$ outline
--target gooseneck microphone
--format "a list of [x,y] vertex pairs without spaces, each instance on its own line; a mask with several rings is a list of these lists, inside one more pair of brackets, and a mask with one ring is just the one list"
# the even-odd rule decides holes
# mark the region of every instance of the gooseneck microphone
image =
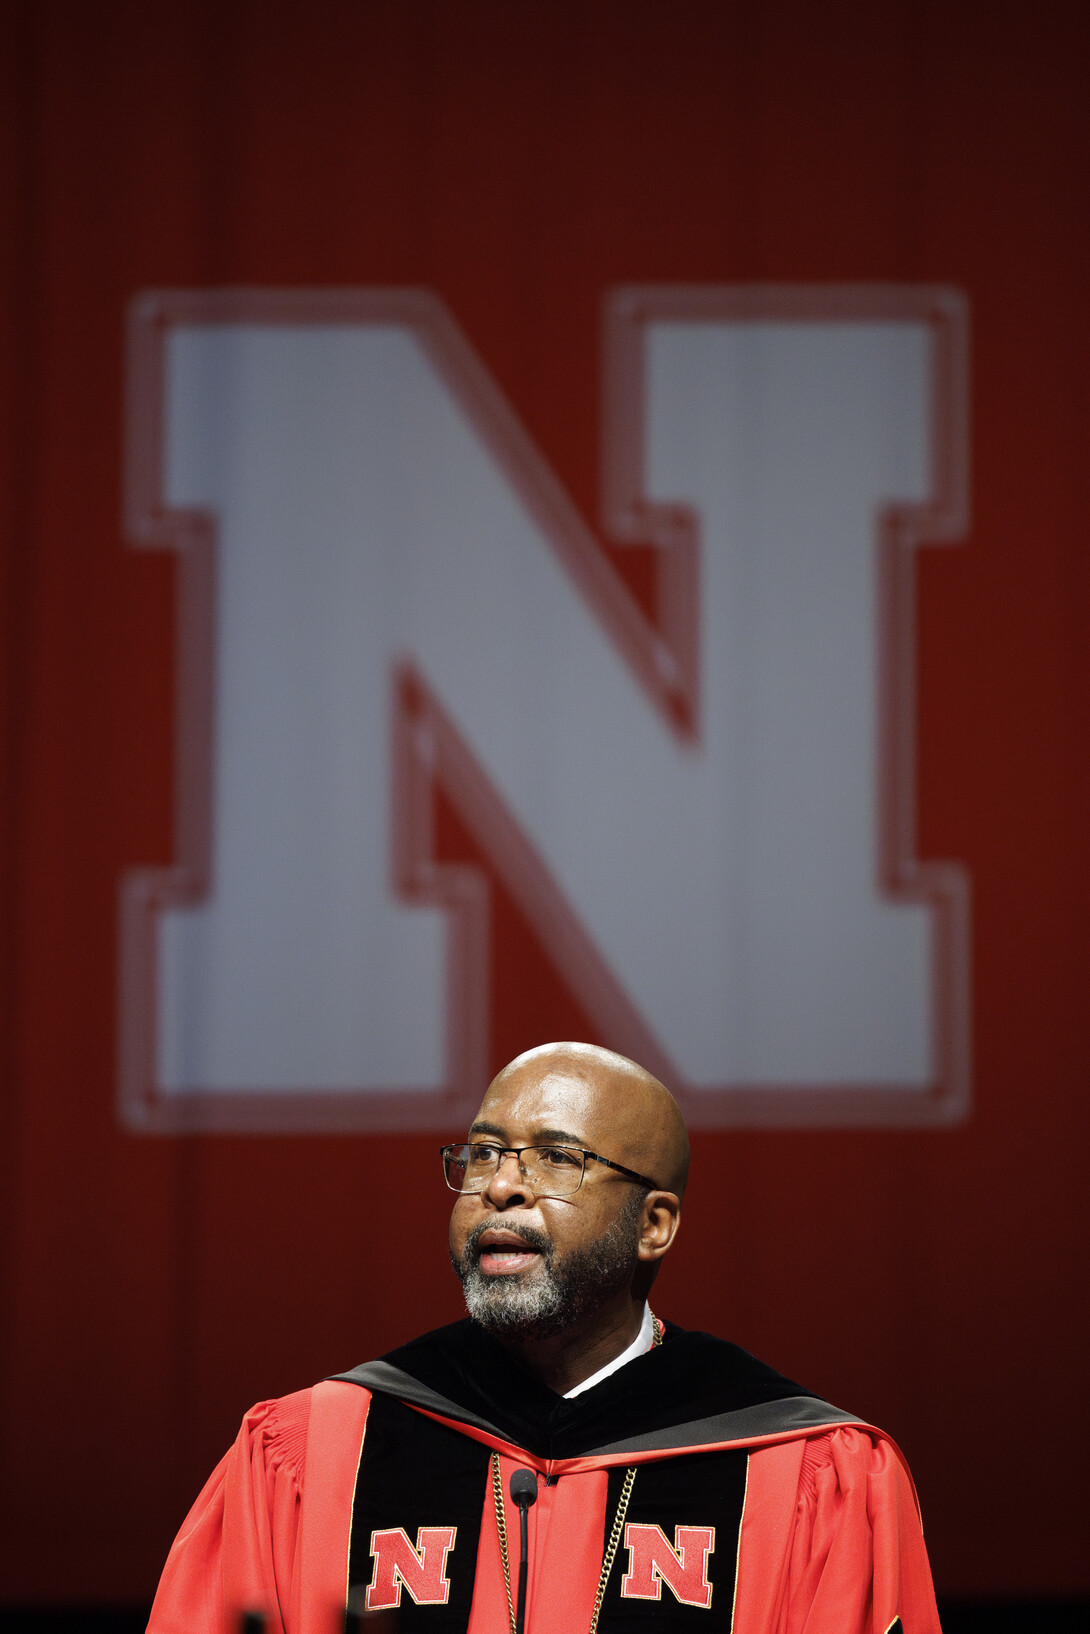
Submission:
[[528,1510],[536,1502],[538,1490],[537,1477],[533,1471],[523,1468],[515,1471],[511,1477],[510,1493],[520,1512],[520,1557],[516,1623],[516,1634],[524,1634],[525,1609],[527,1586],[528,1554]]

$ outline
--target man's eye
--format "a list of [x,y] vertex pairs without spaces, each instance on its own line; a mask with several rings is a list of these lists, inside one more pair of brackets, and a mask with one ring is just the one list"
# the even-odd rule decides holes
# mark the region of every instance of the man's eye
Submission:
[[578,1167],[580,1160],[580,1154],[564,1148],[540,1148],[540,1161],[547,1166],[562,1168]]
[[484,1165],[494,1163],[499,1149],[493,1145],[481,1144],[475,1144],[470,1147],[470,1163],[477,1165]]

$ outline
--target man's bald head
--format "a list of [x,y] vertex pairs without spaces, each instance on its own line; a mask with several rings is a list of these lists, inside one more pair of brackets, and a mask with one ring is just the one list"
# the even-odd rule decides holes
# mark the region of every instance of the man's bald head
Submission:
[[[537,1046],[514,1059],[497,1076],[486,1093],[479,1117],[488,1119],[490,1104],[537,1093],[553,1105],[559,1118],[568,1107],[567,1121],[555,1127],[579,1135],[589,1147],[652,1179],[659,1189],[683,1196],[689,1168],[689,1139],[679,1104],[661,1082],[634,1061],[599,1046],[575,1042],[559,1042]],[[579,1131],[567,1129],[574,1119],[582,1125]]]

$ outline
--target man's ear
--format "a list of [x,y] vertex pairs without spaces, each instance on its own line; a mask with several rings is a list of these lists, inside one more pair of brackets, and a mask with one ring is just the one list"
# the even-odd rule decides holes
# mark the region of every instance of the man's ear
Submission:
[[655,1190],[648,1193],[643,1202],[643,1213],[638,1255],[640,1261],[657,1264],[671,1247],[680,1223],[681,1205],[679,1196],[671,1192]]

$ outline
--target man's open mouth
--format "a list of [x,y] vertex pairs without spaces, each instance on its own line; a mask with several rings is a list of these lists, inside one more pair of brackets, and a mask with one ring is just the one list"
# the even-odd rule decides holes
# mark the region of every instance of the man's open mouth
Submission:
[[490,1228],[481,1234],[475,1245],[480,1270],[487,1275],[513,1275],[530,1268],[542,1258],[542,1250],[535,1246],[519,1233],[504,1229]]

